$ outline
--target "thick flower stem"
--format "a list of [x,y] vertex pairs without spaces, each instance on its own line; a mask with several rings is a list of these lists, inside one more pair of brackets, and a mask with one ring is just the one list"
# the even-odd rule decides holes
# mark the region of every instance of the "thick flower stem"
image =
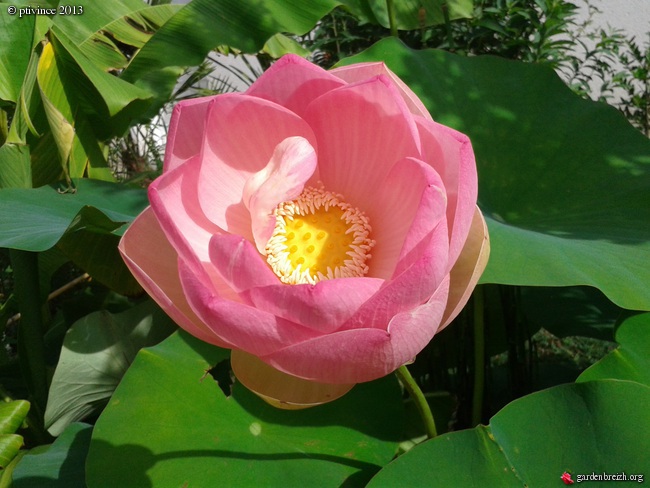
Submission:
[[426,433],[428,438],[431,439],[437,436],[437,432],[435,422],[429,405],[422,391],[410,373],[405,365],[403,365],[395,371],[396,374],[414,402],[423,421]]

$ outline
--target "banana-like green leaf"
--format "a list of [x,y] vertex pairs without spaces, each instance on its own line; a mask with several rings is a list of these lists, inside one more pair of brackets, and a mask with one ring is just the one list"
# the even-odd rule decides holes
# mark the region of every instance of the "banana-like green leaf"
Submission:
[[[27,130],[37,133],[31,119],[30,110],[32,114],[41,103],[36,89],[36,74],[39,56],[35,49],[28,57],[28,62],[25,70],[23,82],[20,88],[10,128],[5,141],[0,147],[0,188],[31,188],[33,184],[32,173],[37,174],[41,173],[39,164],[34,164],[34,171],[30,157],[34,155],[27,143]],[[57,156],[48,160],[57,163]]]
[[13,434],[19,429],[26,417],[30,407],[30,403],[22,399],[9,402],[4,402],[0,403],[0,434]]
[[[39,133],[33,122],[32,118],[37,115],[37,111],[40,107],[40,100],[39,91],[37,87],[37,70],[40,57],[40,50],[34,49],[31,53],[17,102],[9,133],[7,138],[7,142],[21,144],[25,144],[28,130],[36,137]],[[41,23],[40,16],[37,21],[37,25]],[[45,123],[42,124],[44,128]]]
[[10,143],[6,143],[0,147],[0,188],[30,188],[32,184],[31,179],[31,172],[29,146]]
[[[473,0],[397,0],[393,2],[395,23],[396,27],[401,30],[413,30],[439,24],[452,20],[471,17],[473,12]],[[390,24],[386,0],[343,0],[344,4],[348,6],[353,12],[361,18],[370,22],[378,23],[384,27],[388,28]]]
[[15,400],[17,401],[5,402],[0,403],[0,469],[7,467],[17,454],[23,444],[23,436],[14,433],[20,428],[26,417],[30,407],[29,401],[21,400]]
[[17,15],[9,15],[7,9],[14,6],[10,3],[0,3],[0,100],[17,102],[32,50],[32,41],[34,34],[35,16],[30,16],[26,18],[21,18]]
[[[65,174],[69,174],[68,165],[68,160],[75,136],[73,113],[77,113],[76,106],[71,105],[66,93],[61,78],[60,70],[54,53],[53,44],[49,43],[44,47],[38,66],[37,79],[43,105],[53,139],[58,151],[58,160],[62,170]],[[81,174],[76,176],[83,176],[85,165]]]
[[246,53],[255,53],[262,49],[267,40],[279,32],[303,34],[309,31],[323,16],[341,3],[336,0],[314,0],[307,2],[300,0],[195,0],[185,6],[166,22],[134,56],[121,76],[125,80],[146,88],[158,97],[153,107],[159,107],[170,96],[178,76],[185,67],[199,65],[210,50],[222,45],[232,46]]
[[287,53],[291,53],[306,57],[311,53],[304,48],[296,41],[280,33],[278,33],[271,37],[265,44],[262,51],[268,54],[275,59],[279,58]]
[[59,159],[63,172],[73,178],[83,177],[86,173],[96,179],[113,179],[99,142],[122,133],[144,111],[151,101],[151,95],[145,91],[104,72],[92,63],[74,44],[66,35],[55,28],[50,33],[50,42],[44,48],[38,65],[37,76],[41,97],[51,132],[59,152]]
[[[74,93],[80,109],[84,111],[93,125],[94,129],[100,138],[105,138],[121,133],[128,127],[128,123],[148,106],[151,95],[143,90],[103,71],[84,55],[64,33],[54,27],[51,37],[58,63],[66,68],[60,73],[66,91]],[[99,122],[103,123],[104,127],[95,127]]]
[[55,24],[94,65],[105,72],[122,69],[128,64],[129,60],[123,49],[137,50],[142,47],[159,27],[165,23],[174,13],[180,9],[182,5],[166,5],[150,6],[139,0],[116,0],[103,4],[99,9],[95,0],[84,0],[75,3],[74,7],[83,11],[82,15],[64,15],[55,17]]
[[23,437],[16,434],[0,434],[0,469],[7,467],[18,453],[24,442]]

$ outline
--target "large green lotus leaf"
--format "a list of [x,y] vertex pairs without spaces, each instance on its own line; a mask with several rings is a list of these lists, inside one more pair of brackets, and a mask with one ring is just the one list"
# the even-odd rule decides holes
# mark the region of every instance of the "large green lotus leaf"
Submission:
[[150,486],[305,486],[338,487],[346,482],[353,486],[361,486],[395,454],[401,430],[403,412],[400,389],[394,377],[360,385],[335,402],[300,411],[280,410],[268,405],[238,383],[233,384],[232,395],[227,397],[207,371],[226,360],[230,352],[209,345],[181,332],[173,335],[158,346],[141,351],[118,387],[96,424],[87,461],[87,481],[90,488],[106,487],[139,488]]
[[599,288],[615,303],[624,308],[643,310],[650,309],[650,180],[650,141],[635,129],[614,109],[604,104],[585,100],[572,93],[550,68],[487,56],[463,57],[436,50],[412,51],[395,39],[385,39],[359,55],[346,59],[344,63],[382,60],[419,95],[435,119],[469,135],[476,153],[479,176],[479,202],[488,223],[491,241],[491,256],[481,282],[519,285],[548,286],[589,285]]
[[114,314],[104,311],[95,312],[75,322],[65,336],[59,360],[51,383],[45,415],[45,426],[52,435],[57,436],[71,423],[97,413],[107,404],[117,385],[141,348],[159,343],[176,329],[175,324],[152,302],[146,302],[122,313]]
[[[134,219],[148,204],[145,190],[128,188],[118,184],[85,179],[75,181],[76,191],[63,193],[52,187],[43,187],[36,189],[18,189],[10,188],[0,190],[0,247],[5,247],[33,251],[44,251],[55,245],[68,229],[77,230],[81,227],[92,227],[93,222],[81,221],[80,213],[85,206],[94,207],[115,223],[115,228]],[[93,212],[85,215],[98,215]]]
[[76,423],[69,426],[53,444],[44,449],[40,447],[24,455],[13,471],[13,488],[69,488],[85,486],[85,460],[93,426],[81,423]]
[[565,470],[575,474],[608,473],[647,473],[650,448],[650,388],[630,381],[601,380],[586,383],[563,385],[526,396],[509,404],[493,417],[488,426],[443,435],[417,446],[386,467],[369,483],[368,487],[441,486],[474,486],[545,487],[562,486],[560,479]]
[[635,381],[650,386],[650,313],[644,313],[627,318],[621,323],[616,331],[616,341],[620,344],[619,348],[611,352],[600,361],[583,372],[577,380],[579,382],[610,378]]

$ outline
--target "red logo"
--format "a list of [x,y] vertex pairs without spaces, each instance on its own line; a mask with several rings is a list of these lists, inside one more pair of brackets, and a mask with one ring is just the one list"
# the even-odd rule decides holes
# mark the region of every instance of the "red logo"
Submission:
[[571,477],[571,474],[567,472],[564,472],[561,477],[561,480],[565,483],[563,484],[569,485],[574,484],[574,482]]

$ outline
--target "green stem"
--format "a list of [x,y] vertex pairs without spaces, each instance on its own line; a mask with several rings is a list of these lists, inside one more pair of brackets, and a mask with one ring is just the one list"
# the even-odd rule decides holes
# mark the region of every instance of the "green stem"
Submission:
[[18,332],[18,353],[22,372],[32,397],[32,407],[30,411],[36,414],[41,424],[45,410],[48,392],[45,356],[43,312],[38,273],[38,254],[33,252],[11,249],[10,254],[14,279],[14,287],[21,316]]
[[474,291],[473,298],[474,302],[473,313],[474,343],[474,379],[473,394],[472,417],[472,425],[476,426],[480,423],[482,418],[483,402],[485,378],[485,342],[484,319],[484,303],[483,288],[479,285]]
[[435,422],[429,405],[423,393],[410,373],[405,365],[404,365],[396,370],[396,374],[414,402],[423,421],[426,433],[429,439],[436,437],[437,433]]
[[396,23],[395,14],[394,4],[393,0],[386,0],[386,4],[387,8],[389,23],[391,36],[398,37],[398,31]]
[[448,43],[448,47],[449,51],[454,52],[454,43],[452,30],[448,7],[447,3],[445,1],[441,7],[445,24]]

